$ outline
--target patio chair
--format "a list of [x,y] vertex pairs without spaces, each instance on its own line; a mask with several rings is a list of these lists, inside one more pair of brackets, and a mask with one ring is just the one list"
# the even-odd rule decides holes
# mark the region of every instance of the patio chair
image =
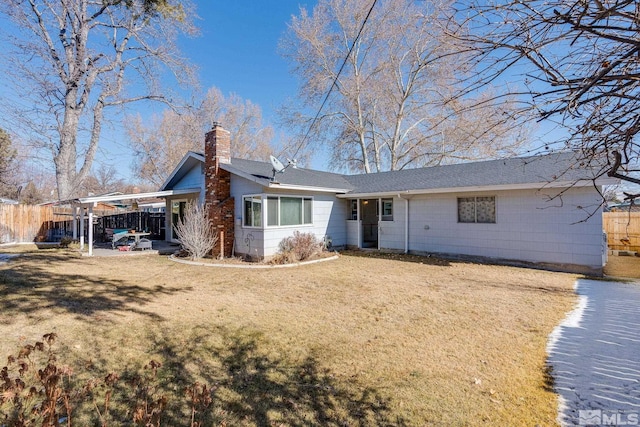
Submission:
[[124,229],[113,229],[111,243],[112,241],[112,249],[116,249],[117,246],[119,241],[126,238],[128,233],[128,230]]
[[136,249],[144,250],[149,249],[153,249],[152,246],[152,241],[148,239],[144,238],[141,238],[136,245],[135,248]]

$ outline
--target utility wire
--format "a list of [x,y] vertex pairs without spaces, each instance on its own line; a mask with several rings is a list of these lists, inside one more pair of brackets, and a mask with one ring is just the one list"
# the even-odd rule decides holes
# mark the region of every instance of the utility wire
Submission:
[[293,157],[295,159],[300,150],[304,144],[318,119],[320,114],[328,99],[333,89],[337,85],[337,81],[347,62],[370,16],[377,1],[378,0],[374,0],[367,14],[364,19],[360,28],[347,54],[324,99],[305,135],[299,144]]

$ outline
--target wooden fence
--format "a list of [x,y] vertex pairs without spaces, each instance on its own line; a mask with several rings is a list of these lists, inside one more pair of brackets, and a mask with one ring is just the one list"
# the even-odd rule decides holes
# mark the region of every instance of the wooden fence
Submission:
[[607,235],[609,249],[620,250],[640,251],[640,212],[630,212],[608,212],[603,214],[603,227]]
[[[19,205],[8,205],[0,204],[0,243],[13,242],[27,242],[58,241],[65,236],[71,237],[73,233],[73,224],[71,211],[70,207]],[[106,228],[133,228],[150,232],[153,239],[164,239],[165,213],[129,212],[114,214],[110,211],[94,211],[94,235],[96,240],[100,240]],[[88,220],[85,214],[85,237],[88,237]]]
[[10,205],[0,204],[0,243],[9,242],[32,242],[48,240],[51,234],[50,230],[62,230],[70,227],[71,219],[70,209],[62,209],[57,207],[47,206],[19,205]]

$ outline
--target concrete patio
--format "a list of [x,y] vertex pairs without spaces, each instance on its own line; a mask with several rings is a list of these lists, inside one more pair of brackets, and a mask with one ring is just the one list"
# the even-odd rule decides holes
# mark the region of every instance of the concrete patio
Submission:
[[[152,250],[144,250],[122,251],[116,249],[112,249],[110,242],[102,243],[95,243],[92,252],[92,256],[97,257],[131,256],[152,255],[171,255],[180,249],[180,245],[162,240],[152,240]],[[83,256],[89,256],[89,254],[86,247],[82,253]]]

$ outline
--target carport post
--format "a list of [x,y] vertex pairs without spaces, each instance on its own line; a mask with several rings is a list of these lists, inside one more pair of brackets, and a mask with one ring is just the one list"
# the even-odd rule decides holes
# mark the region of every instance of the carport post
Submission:
[[80,216],[79,214],[80,222],[80,237],[79,235],[80,243],[80,250],[82,251],[84,248],[84,207],[80,207]]
[[90,205],[88,209],[88,228],[89,226],[88,233],[88,252],[89,256],[92,256],[93,238],[94,238],[93,233],[93,205]]
[[78,231],[77,233],[78,221],[78,213],[79,207],[75,205],[73,205],[72,210],[72,237],[74,241],[77,239]]

